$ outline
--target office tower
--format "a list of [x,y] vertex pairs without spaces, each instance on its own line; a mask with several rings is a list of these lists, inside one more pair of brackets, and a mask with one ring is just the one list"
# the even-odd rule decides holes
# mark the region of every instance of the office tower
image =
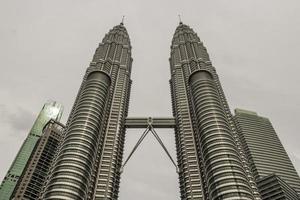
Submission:
[[13,200],[35,200],[39,198],[41,192],[53,160],[55,157],[58,148],[63,136],[64,125],[56,121],[51,119],[45,126],[43,130],[43,133],[40,137],[35,147],[26,167],[18,183],[15,191],[13,195]]
[[240,109],[235,109],[235,119],[237,123],[242,143],[246,150],[246,155],[250,162],[251,170],[253,173],[254,177],[257,182],[262,179],[274,173],[282,180],[292,187],[300,194],[300,179],[291,161],[288,156],[275,131],[269,119],[262,117],[258,115],[254,112]]
[[117,199],[118,193],[121,166],[125,133],[125,129],[124,124],[127,113],[131,80],[130,79],[132,58],[131,57],[131,47],[129,37],[122,22],[120,25],[116,26],[106,34],[104,38],[97,48],[91,63],[87,69],[66,126],[65,137],[58,154],[51,172],[50,178],[43,195],[43,199]]
[[42,134],[42,130],[46,123],[51,119],[60,120],[62,113],[63,109],[62,105],[56,102],[47,102],[43,107],[33,125],[27,137],[21,147],[13,162],[8,171],[0,187],[0,200],[8,200],[11,196],[15,188],[20,177],[21,176],[33,150],[35,145]]
[[172,40],[170,61],[171,79],[170,81],[171,87],[173,107],[173,112],[176,122],[176,139],[178,166],[180,170],[179,177],[180,183],[181,199],[260,199],[257,189],[251,174],[240,142],[237,134],[235,125],[227,103],[219,80],[215,69],[212,65],[206,49],[195,32],[188,26],[180,23],[176,30]]
[[300,198],[297,192],[288,184],[275,174],[271,174],[271,175],[263,177],[257,181],[258,188],[263,200],[299,200]]

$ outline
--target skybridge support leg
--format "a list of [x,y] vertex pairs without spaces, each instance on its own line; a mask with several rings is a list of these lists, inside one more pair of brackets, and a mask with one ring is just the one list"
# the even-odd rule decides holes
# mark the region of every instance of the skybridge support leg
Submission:
[[[155,138],[161,146],[176,169],[176,172],[179,173],[179,169],[176,163],[168,151],[163,142],[157,133],[154,129],[153,125],[153,121],[157,123],[154,125],[160,128],[174,128],[175,124],[175,123],[174,119],[170,118],[159,118],[154,121],[153,118],[149,117],[146,122],[145,118],[131,118],[127,119],[127,128],[137,128],[146,127],[145,131],[143,133],[132,150],[122,166],[120,170],[121,174],[123,171],[125,166],[133,154],[144,139],[150,131]],[[146,125],[145,121],[146,123],[147,121],[147,127]]]

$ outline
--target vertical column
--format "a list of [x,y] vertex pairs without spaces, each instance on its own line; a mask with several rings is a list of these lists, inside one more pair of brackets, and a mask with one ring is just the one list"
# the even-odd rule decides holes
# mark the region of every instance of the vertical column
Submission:
[[91,179],[92,167],[96,157],[99,137],[99,131],[101,127],[105,104],[107,100],[110,83],[110,77],[102,71],[93,71],[87,77],[86,82],[83,88],[73,115],[66,132],[65,138],[53,168],[53,170],[46,188],[43,199],[86,199]]
[[199,137],[200,146],[203,156],[204,176],[208,189],[208,197],[210,200],[219,199],[254,199],[250,187],[249,183],[244,170],[240,156],[231,131],[229,122],[227,120],[226,115],[218,94],[217,89],[212,76],[207,70],[200,70],[190,75],[189,82],[191,90],[192,99],[195,107],[196,118]]
[[129,96],[128,92],[129,82],[129,75],[124,68],[120,68],[116,77],[116,82],[115,87],[113,92],[113,96],[109,115],[107,128],[105,132],[105,137],[103,145],[97,178],[97,181],[93,199],[97,200],[100,199],[117,199],[118,197],[120,174],[120,170],[122,163],[122,158],[123,148],[125,133],[124,121],[126,114],[128,106],[126,106]]
[[188,92],[186,88],[185,81],[184,72],[179,67],[174,70],[172,74],[172,90],[173,106],[176,122],[175,134],[176,138],[176,148],[177,154],[178,166],[180,170],[179,174],[179,178],[181,197],[182,200],[190,200],[195,199],[200,200],[204,199],[201,177],[200,163],[197,157],[197,152],[196,141],[193,135],[194,133],[193,122],[190,113],[189,107]]

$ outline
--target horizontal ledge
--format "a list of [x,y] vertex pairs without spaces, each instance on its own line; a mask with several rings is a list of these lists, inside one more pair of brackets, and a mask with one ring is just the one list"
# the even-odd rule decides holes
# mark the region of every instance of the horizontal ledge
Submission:
[[146,128],[151,124],[153,128],[175,128],[175,120],[174,118],[166,117],[160,117],[154,118],[148,117],[130,117],[125,119],[125,127],[128,128]]

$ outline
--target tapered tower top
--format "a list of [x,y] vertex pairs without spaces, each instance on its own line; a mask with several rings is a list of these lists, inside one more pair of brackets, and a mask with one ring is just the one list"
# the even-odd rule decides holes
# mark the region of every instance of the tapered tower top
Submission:
[[172,43],[172,45],[178,45],[180,42],[181,41],[193,40],[194,41],[200,42],[200,38],[198,36],[194,31],[194,30],[187,25],[185,24],[180,20],[179,25],[177,27],[173,36]]
[[102,41],[102,43],[110,42],[114,42],[119,44],[126,45],[130,46],[130,41],[128,33],[124,25],[124,21],[122,19],[122,22],[118,25],[113,27],[105,36]]
[[[130,39],[127,31],[125,27],[123,22],[119,23],[121,24],[115,26],[111,29],[109,31],[104,37],[96,50],[91,63],[92,66],[96,65],[105,71],[109,74],[111,73],[111,69],[113,62],[121,64],[119,65],[127,66],[129,70],[131,67],[132,60],[131,55],[131,48]],[[105,64],[105,67],[101,66]]]
[[183,63],[194,61],[192,65],[196,65],[195,62],[210,62],[209,56],[206,49],[198,36],[194,30],[180,20],[178,25],[173,36],[171,47],[171,54],[170,59],[171,67],[176,65],[180,65]]

